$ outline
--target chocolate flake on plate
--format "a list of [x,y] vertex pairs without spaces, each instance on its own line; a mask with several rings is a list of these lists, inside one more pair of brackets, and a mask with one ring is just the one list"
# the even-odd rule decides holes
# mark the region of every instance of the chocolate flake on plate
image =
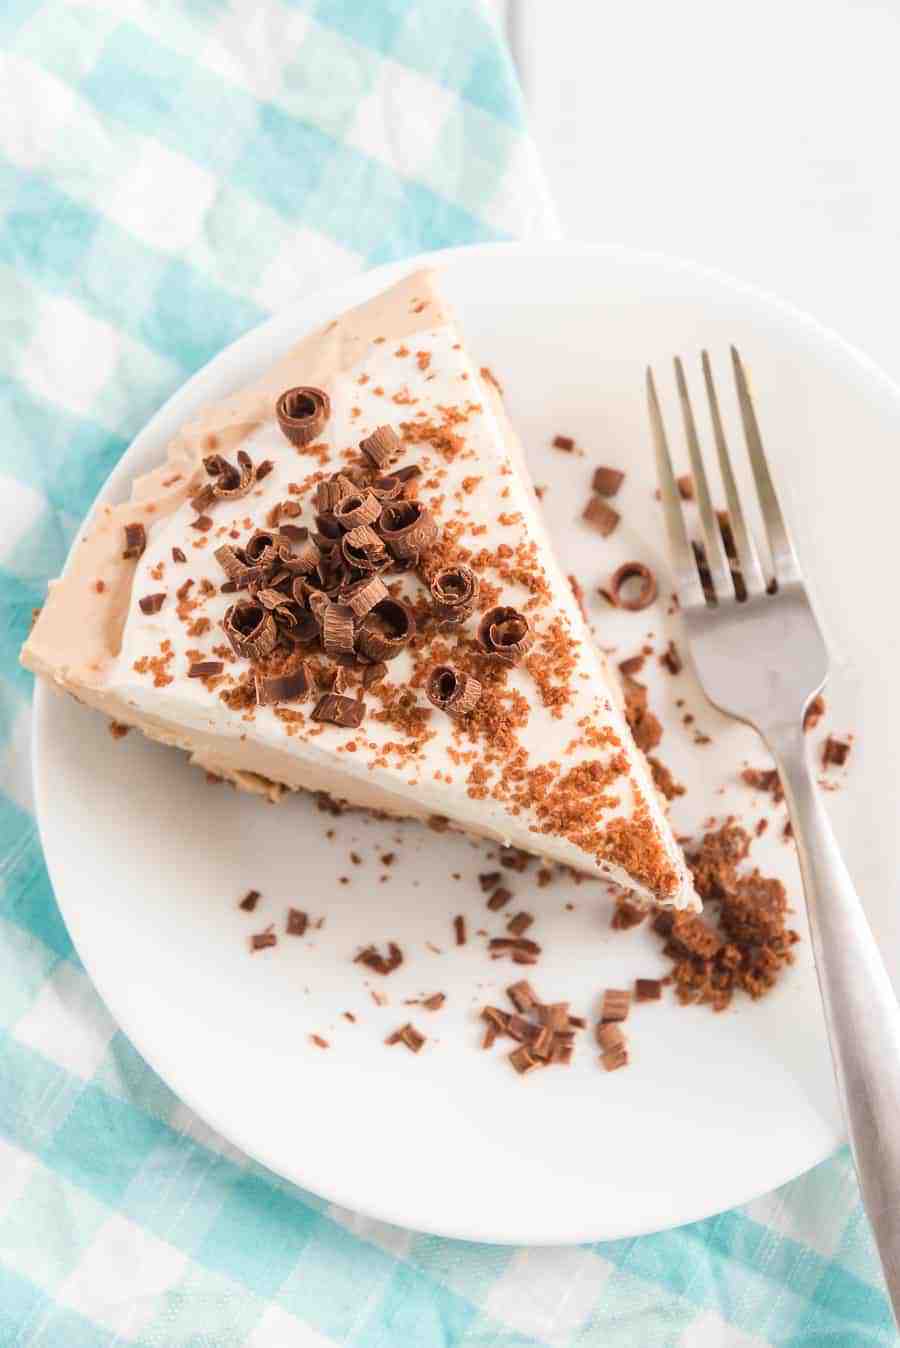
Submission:
[[257,906],[261,895],[259,891],[252,889],[240,900],[238,907],[242,910],[248,912],[253,912]]
[[636,1002],[642,1002],[661,999],[662,994],[662,981],[655,979],[639,978],[635,980],[635,998]]
[[594,491],[604,497],[611,497],[616,495],[624,479],[624,472],[608,466],[599,466],[594,471],[592,485]]
[[262,932],[253,934],[250,939],[251,952],[255,952],[263,949],[272,947],[277,944],[277,938],[271,926]]
[[566,435],[559,434],[554,437],[552,443],[554,448],[571,453],[575,447],[575,439]]
[[186,555],[180,547],[174,546],[172,549],[172,560],[176,563],[186,563],[187,559]]
[[276,415],[283,434],[297,448],[302,448],[311,443],[320,435],[330,415],[330,398],[323,390],[309,386],[300,386],[286,390],[281,394],[276,403]]
[[296,936],[303,936],[307,930],[308,922],[308,917],[307,913],[292,907],[288,911],[286,926],[286,934]]
[[494,890],[488,899],[487,906],[491,911],[498,911],[503,907],[514,897],[512,891],[505,887],[501,886]]
[[162,608],[167,596],[165,592],[158,592],[144,596],[139,599],[139,606],[142,612],[146,615],[153,615],[158,613]]
[[844,766],[850,753],[850,743],[829,735],[823,747],[822,760],[823,766],[833,765],[838,766]]
[[627,990],[609,988],[604,991],[601,1004],[600,1017],[600,1022],[621,1022],[627,1018],[630,1009],[631,993]]
[[145,526],[140,522],[125,524],[124,531],[125,549],[122,555],[124,559],[139,559],[145,550],[147,541]]
[[582,513],[583,520],[594,528],[604,537],[608,537],[616,528],[621,518],[618,512],[601,497],[594,494],[589,500]]
[[455,941],[458,946],[466,944],[467,935],[466,932],[466,923],[464,915],[456,915],[453,921],[455,937]]
[[390,1034],[384,1042],[388,1045],[393,1045],[402,1042],[412,1053],[418,1053],[426,1042],[426,1037],[419,1032],[410,1022]]

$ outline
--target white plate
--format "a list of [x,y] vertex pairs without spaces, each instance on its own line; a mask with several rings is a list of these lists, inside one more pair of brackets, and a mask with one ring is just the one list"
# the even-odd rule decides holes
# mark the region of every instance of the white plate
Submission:
[[[273,1169],[333,1201],[405,1226],[471,1239],[508,1242],[572,1242],[637,1234],[702,1217],[765,1192],[829,1155],[842,1136],[807,943],[776,993],[757,1005],[741,998],[723,1015],[666,1004],[637,1007],[629,1023],[633,1062],[626,1072],[604,1074],[586,1035],[572,1067],[518,1079],[496,1049],[482,1054],[474,1011],[486,1001],[500,1001],[515,968],[487,961],[481,941],[452,948],[451,916],[499,929],[501,915],[486,914],[474,877],[488,866],[484,848],[459,838],[351,815],[331,821],[304,798],[276,808],[205,781],[180,755],[132,736],[116,744],[102,719],[40,690],[36,702],[35,775],[43,840],[56,893],[78,950],[115,1018],[169,1085],[221,1133]],[[545,503],[563,563],[588,586],[599,639],[630,655],[652,630],[660,646],[671,631],[661,614],[611,614],[593,592],[619,561],[634,555],[665,571],[642,395],[643,365],[711,348],[725,383],[727,343],[736,340],[752,367],[763,428],[834,652],[828,726],[858,736],[850,765],[827,802],[892,972],[899,975],[897,622],[887,544],[896,532],[900,401],[885,377],[830,333],[767,297],[692,266],[617,249],[560,245],[511,245],[452,251],[436,258],[476,355],[500,375],[538,482],[550,483]],[[599,989],[663,970],[657,943],[642,929],[615,935],[600,887],[563,880],[538,892],[532,874],[514,878],[518,907],[532,909],[546,953],[533,978],[540,993],[591,1013]],[[687,673],[675,680],[655,668],[650,696],[668,724],[661,755],[690,789],[674,810],[677,829],[694,832],[707,816],[737,810],[754,821],[763,811],[736,777],[744,761],[765,762],[751,734],[706,710]],[[369,273],[266,323],[211,362],[153,419],[109,480],[102,499],[122,499],[132,476],[158,460],[165,440],[195,407],[248,381],[308,327],[375,293],[412,264]],[[607,543],[576,521],[597,462],[629,470],[621,495],[624,524]],[[250,958],[246,935],[282,917],[289,902],[328,918],[323,929]],[[379,986],[392,1005],[376,1008],[352,955],[365,942],[399,940],[408,962]],[[438,990],[448,993],[442,1013],[411,1011],[430,1041],[419,1057],[382,1040],[410,1015],[402,999]],[[796,868],[778,822],[754,848],[761,869],[784,874],[800,907]],[[697,748],[672,704],[683,695],[715,743]],[[567,457],[547,446],[560,430],[577,437],[586,457]],[[236,910],[236,899],[252,885],[266,900],[252,919]],[[399,853],[386,884],[377,857],[387,849]],[[311,1031],[331,1040],[327,1053],[309,1044]]]

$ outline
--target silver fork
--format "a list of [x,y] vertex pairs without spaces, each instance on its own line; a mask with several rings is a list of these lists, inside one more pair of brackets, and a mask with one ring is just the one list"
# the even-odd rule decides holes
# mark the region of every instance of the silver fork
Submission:
[[798,851],[814,955],[837,1083],[864,1201],[876,1241],[895,1318],[900,1320],[900,1008],[816,789],[807,759],[803,720],[806,707],[824,685],[828,669],[828,653],[804,586],[802,575],[768,467],[744,367],[734,347],[732,361],[745,440],[771,556],[771,571],[767,579],[741,504],[708,354],[702,352],[702,367],[712,430],[742,584],[736,583],[713,504],[682,362],[675,359],[675,374],[690,459],[708,575],[701,575],[681,504],[652,371],[647,370],[647,392],[661,494],[678,597],[693,664],[707,696],[721,711],[753,726],[765,740],[780,773]]

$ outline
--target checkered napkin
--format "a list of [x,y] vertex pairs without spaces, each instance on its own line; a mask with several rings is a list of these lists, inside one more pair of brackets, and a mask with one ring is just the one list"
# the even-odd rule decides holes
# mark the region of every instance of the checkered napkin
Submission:
[[505,48],[475,0],[0,0],[0,902],[0,1347],[92,1348],[352,1345],[356,1348],[470,1348],[792,1345],[895,1343],[854,1178],[845,1155],[749,1208],[657,1237],[557,1250],[498,1249],[416,1236],[325,1205],[251,1163],[188,1112],[119,1033],[85,975],[55,906],[35,831],[28,774],[29,680],[16,661],[30,618],[98,487],[149,415],[195,368],[295,294],[373,263],[444,245],[553,231],[554,223]]

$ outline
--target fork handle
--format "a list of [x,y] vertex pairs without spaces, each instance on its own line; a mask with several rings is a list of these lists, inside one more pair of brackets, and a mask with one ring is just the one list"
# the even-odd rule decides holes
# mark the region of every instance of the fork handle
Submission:
[[900,1322],[900,1007],[826,814],[807,759],[806,740],[800,724],[772,728],[764,734],[780,772],[798,851],[813,949],[837,1083],[865,1206],[870,1220],[895,1318]]

